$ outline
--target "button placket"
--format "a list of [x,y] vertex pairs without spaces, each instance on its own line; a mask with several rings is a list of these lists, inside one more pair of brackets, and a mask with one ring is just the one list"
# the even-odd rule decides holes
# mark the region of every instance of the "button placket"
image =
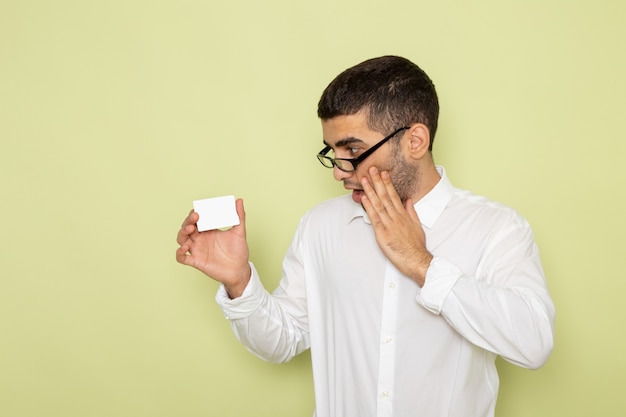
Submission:
[[380,340],[379,374],[378,383],[378,417],[391,417],[393,414],[393,404],[392,400],[393,394],[395,373],[396,359],[395,333],[397,328],[397,310],[398,299],[397,282],[402,276],[393,265],[388,262],[386,268],[383,289],[382,314]]

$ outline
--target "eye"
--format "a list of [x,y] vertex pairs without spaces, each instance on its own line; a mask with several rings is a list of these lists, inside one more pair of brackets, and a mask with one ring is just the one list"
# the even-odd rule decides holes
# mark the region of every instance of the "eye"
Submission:
[[349,151],[352,155],[355,155],[359,153],[360,152],[360,148],[356,147],[351,147],[350,146]]

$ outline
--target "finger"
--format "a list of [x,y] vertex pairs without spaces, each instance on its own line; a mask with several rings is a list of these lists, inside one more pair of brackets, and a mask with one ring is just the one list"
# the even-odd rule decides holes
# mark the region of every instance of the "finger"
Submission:
[[371,167],[368,172],[370,175],[370,177],[364,177],[360,180],[366,195],[370,200],[373,206],[377,208],[382,208],[382,204],[376,189],[376,182],[379,178],[377,174],[378,172],[375,167]]
[[186,225],[180,229],[177,235],[177,242],[179,245],[183,245],[188,239],[191,239],[191,237],[194,233],[198,233],[195,225]]
[[389,214],[392,214],[393,210],[398,211],[399,208],[403,212],[403,206],[393,186],[388,172],[384,171],[380,172],[376,167],[371,167],[369,171],[373,187],[380,202],[380,203],[385,210],[389,211]]
[[368,172],[369,172],[371,184],[372,188],[381,203],[383,204],[386,197],[387,191],[385,185],[384,185],[380,176],[380,173],[376,167],[370,167]]
[[[384,209],[380,210],[374,207],[372,200],[366,195],[362,195],[361,203],[367,214],[369,218],[370,222],[375,229],[385,230],[390,222],[389,217]],[[376,196],[373,197],[376,198]]]
[[183,228],[190,224],[196,224],[199,218],[198,212],[197,214],[193,209],[188,213],[188,215],[183,222],[181,226],[181,228]]
[[185,245],[182,245],[181,247],[177,249],[176,254],[176,258],[177,262],[182,263],[180,264],[190,265],[190,255],[188,254],[189,250],[189,246]]
[[389,197],[386,186],[383,182],[378,170],[374,166],[369,169],[370,178],[364,177],[362,181],[363,188],[367,197],[371,203],[370,210],[365,209],[373,223],[380,222],[385,224],[391,221],[393,213],[394,207]]
[[375,224],[378,222],[380,218],[376,209],[374,208],[370,198],[366,195],[364,195],[363,197],[362,195],[361,203],[368,214],[368,216],[371,222]]
[[[370,211],[383,212],[386,210],[376,191],[368,178],[364,177],[361,181],[365,194],[363,197],[362,202],[367,211],[369,215]],[[370,215],[370,219],[374,218]]]
[[189,214],[183,223],[177,235],[177,243],[180,245],[184,244],[187,240],[191,238],[190,236],[196,232],[197,234],[197,228],[196,223],[199,219],[199,215],[192,210],[191,210]]
[[246,230],[245,226],[246,216],[243,199],[239,198],[236,201],[236,211],[240,221],[240,223],[237,227],[242,231],[244,238],[246,235]]
[[181,245],[186,242],[188,238],[188,234],[183,226],[179,231],[178,231],[176,240],[179,245]]

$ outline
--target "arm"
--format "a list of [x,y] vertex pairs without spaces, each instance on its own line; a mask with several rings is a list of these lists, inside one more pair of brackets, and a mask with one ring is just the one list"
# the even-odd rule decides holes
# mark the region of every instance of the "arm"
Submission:
[[547,291],[538,253],[530,229],[521,223],[514,227],[508,227],[498,233],[481,259],[476,276],[467,276],[456,266],[444,259],[431,256],[426,248],[424,232],[410,200],[403,206],[386,173],[378,174],[377,170],[370,170],[370,179],[364,179],[363,183],[367,198],[363,198],[363,204],[372,222],[378,244],[388,258],[402,273],[416,281],[421,289],[418,294],[416,302],[435,314],[441,314],[453,328],[471,343],[502,356],[512,363],[531,368],[537,368],[545,362],[551,351],[553,343],[553,324],[554,308]]
[[252,265],[252,275],[249,283],[241,297],[236,299],[230,299],[223,287],[219,289],[216,300],[229,320],[236,337],[255,355],[265,360],[276,363],[286,362],[310,347],[307,308],[306,290],[304,282],[304,270],[298,248],[298,231],[283,261],[283,277],[277,289],[271,294],[264,288],[254,267]]
[[435,257],[431,263],[425,282],[416,299],[419,304],[435,314],[439,314],[458,332],[475,345],[498,354],[511,363],[531,369],[537,369],[545,363],[552,350],[553,342],[554,307],[547,290],[538,252],[529,228],[519,224],[520,228],[512,228],[502,232],[483,256],[475,277],[466,275],[455,265],[444,259]]
[[[263,359],[273,362],[284,362],[308,348],[308,326],[306,314],[306,299],[303,278],[303,269],[294,243],[284,260],[284,277],[280,286],[272,296],[263,287],[253,266],[249,261],[249,249],[246,241],[245,220],[245,213],[242,200],[238,199],[236,203],[240,224],[227,230],[212,230],[199,233],[196,226],[198,214],[192,211],[184,221],[177,235],[177,241],[180,246],[176,252],[176,258],[179,263],[194,267],[222,284],[216,298],[230,322],[236,336],[252,352]],[[293,277],[289,281],[286,277]]]

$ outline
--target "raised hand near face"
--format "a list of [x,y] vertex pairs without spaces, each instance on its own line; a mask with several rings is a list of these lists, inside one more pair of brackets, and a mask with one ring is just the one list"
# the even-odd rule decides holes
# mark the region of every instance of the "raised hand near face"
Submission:
[[249,251],[246,239],[245,218],[245,212],[242,199],[236,199],[236,209],[241,223],[227,230],[210,230],[199,233],[196,224],[200,216],[192,210],[184,221],[177,235],[177,242],[180,246],[176,252],[176,259],[179,263],[194,267],[224,285],[231,298],[237,298],[242,294],[249,280],[251,272],[249,264]]
[[424,285],[426,273],[433,257],[426,248],[424,232],[418,216],[413,206],[413,202],[410,198],[403,204],[392,183],[388,171],[379,172],[376,167],[369,167],[369,177],[364,177],[361,181],[365,194],[362,199],[362,204],[366,211],[373,226],[377,243],[385,255],[399,271],[416,281],[420,287]]

